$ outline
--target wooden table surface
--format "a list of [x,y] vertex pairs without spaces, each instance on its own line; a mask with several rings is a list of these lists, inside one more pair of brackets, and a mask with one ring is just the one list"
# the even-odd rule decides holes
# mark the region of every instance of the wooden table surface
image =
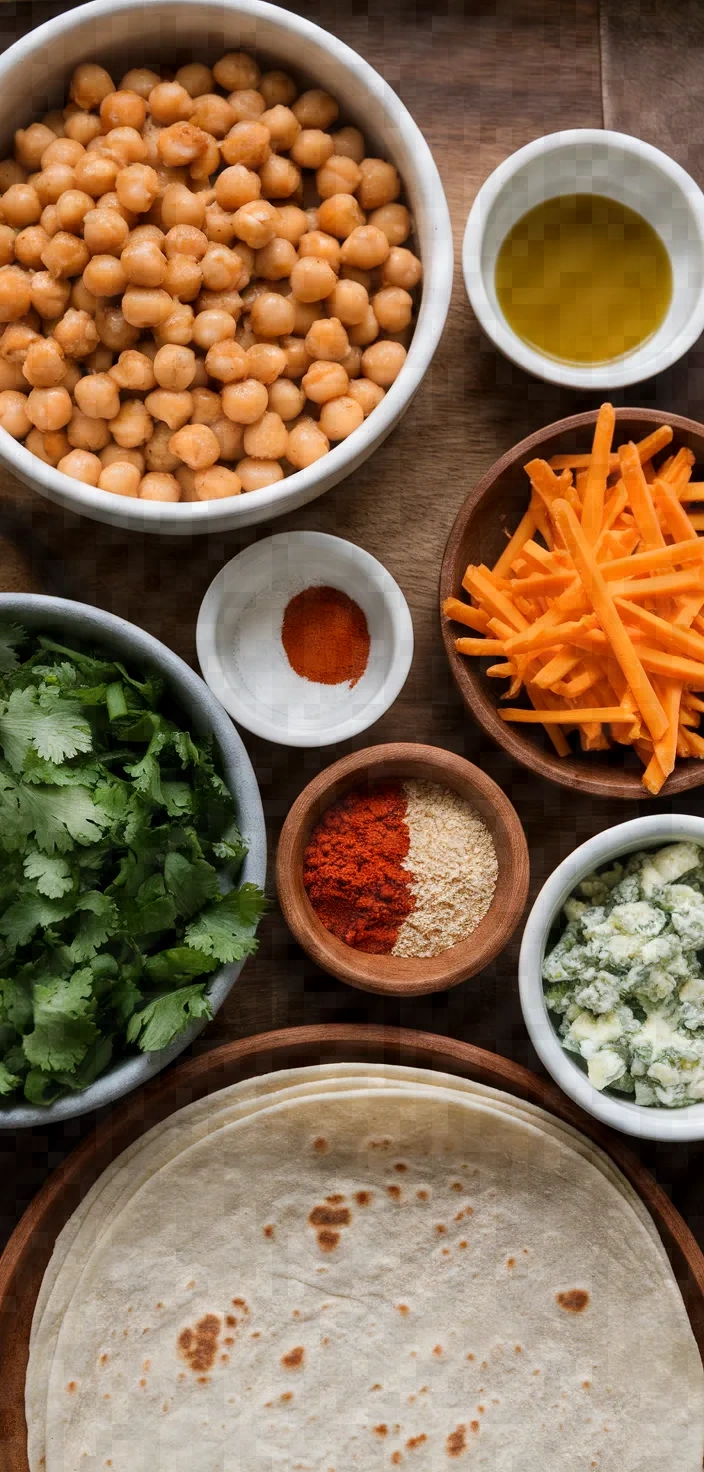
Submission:
[[[513,149],[557,129],[603,125],[643,137],[672,153],[704,185],[704,8],[698,0],[509,0],[387,0],[375,10],[354,0],[314,0],[298,7],[352,45],[396,88],[430,142],[441,173],[452,215],[457,261],[455,289],[446,331],[433,365],[405,421],[363,469],[317,502],[266,527],[210,539],[139,538],[70,516],[1,474],[0,533],[18,538],[34,575],[46,590],[102,606],[140,624],[195,664],[195,621],[200,601],[215,572],[238,550],[273,530],[315,528],[351,539],[381,559],[405,591],[415,623],[416,653],[407,685],[391,711],[363,736],[340,747],[302,753],[244,735],[260,781],[272,858],[280,826],[291,802],[313,774],[348,750],[385,740],[415,740],[449,748],[479,763],[511,797],[526,828],[532,862],[532,896],[562,857],[595,832],[636,815],[635,807],[569,795],[526,774],[489,746],[463,711],[446,666],[439,629],[437,586],[443,548],[457,510],[477,479],[499,455],[533,429],[594,402],[531,379],[502,359],[480,335],[466,299],[460,273],[460,246],[466,215],[480,183]],[[261,948],[197,1048],[273,1028],[324,1021],[386,1022],[444,1033],[479,1044],[541,1071],[522,1022],[517,990],[516,964],[519,939],[484,973],[451,992],[407,1002],[361,994],[319,972],[293,943],[276,909],[261,927]],[[0,1135],[0,1231],[7,1235],[44,1178],[93,1121]],[[704,1245],[703,1147],[643,1146],[638,1148]],[[700,344],[671,372],[616,397],[619,403],[657,406],[701,419],[704,355]],[[0,11],[0,47],[57,11],[59,5],[3,5]],[[0,546],[0,588],[28,575]],[[681,811],[704,812],[704,795],[694,792],[672,806]]]

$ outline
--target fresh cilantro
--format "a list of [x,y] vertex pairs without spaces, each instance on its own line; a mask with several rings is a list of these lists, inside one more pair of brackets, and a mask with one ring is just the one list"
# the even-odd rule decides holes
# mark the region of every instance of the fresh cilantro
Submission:
[[219,773],[212,745],[181,726],[174,706],[163,709],[163,682],[93,651],[81,651],[13,626],[0,626],[0,1097],[10,1101],[22,1093],[29,1102],[46,1106],[68,1091],[84,1090],[111,1063],[135,1048],[150,1052],[167,1046],[195,1018],[210,1017],[209,978],[223,962],[242,959],[256,948],[255,932],[265,901],[252,884],[227,892],[247,851],[235,823],[232,798]]

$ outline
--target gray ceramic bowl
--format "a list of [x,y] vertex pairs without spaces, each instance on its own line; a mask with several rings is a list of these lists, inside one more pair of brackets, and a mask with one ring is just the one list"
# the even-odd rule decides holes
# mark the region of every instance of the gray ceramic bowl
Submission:
[[[224,778],[235,799],[239,824],[249,848],[241,878],[264,887],[266,868],[266,839],[263,810],[255,775],[245,748],[233,724],[201,679],[178,657],[161,642],[129,622],[91,606],[44,595],[0,594],[0,621],[15,621],[27,628],[75,639],[115,653],[147,670],[159,672],[200,736],[211,734],[219,747]],[[110,1103],[156,1075],[193,1041],[205,1024],[199,1021],[192,1024],[169,1048],[159,1052],[140,1055],[115,1064],[83,1092],[65,1097],[45,1108],[22,1104],[0,1109],[0,1129],[43,1125],[76,1116]],[[243,963],[222,966],[214,975],[209,993],[214,1011],[218,1010],[241,972]]]

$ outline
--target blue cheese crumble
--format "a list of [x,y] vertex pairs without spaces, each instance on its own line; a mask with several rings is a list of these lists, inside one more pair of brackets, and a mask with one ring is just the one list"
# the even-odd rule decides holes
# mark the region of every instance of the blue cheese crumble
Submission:
[[547,1006],[554,1015],[563,1048],[583,1060],[591,1083],[600,1090],[610,1088],[629,1095],[640,1105],[678,1107],[704,1100],[704,973],[699,953],[704,951],[704,847],[694,842],[679,842],[655,851],[641,852],[583,879],[564,907],[565,927],[542,967]]

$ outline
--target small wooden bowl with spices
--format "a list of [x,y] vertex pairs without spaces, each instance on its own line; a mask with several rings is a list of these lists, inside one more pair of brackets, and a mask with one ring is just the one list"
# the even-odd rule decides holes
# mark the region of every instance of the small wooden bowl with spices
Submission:
[[516,811],[496,783],[463,758],[442,749],[410,743],[393,743],[349,754],[317,776],[296,799],[283,826],[277,853],[277,890],[284,918],[300,946],[325,971],[362,990],[397,995],[420,995],[452,987],[483,969],[506,946],[522,915],[530,881],[526,837]]

